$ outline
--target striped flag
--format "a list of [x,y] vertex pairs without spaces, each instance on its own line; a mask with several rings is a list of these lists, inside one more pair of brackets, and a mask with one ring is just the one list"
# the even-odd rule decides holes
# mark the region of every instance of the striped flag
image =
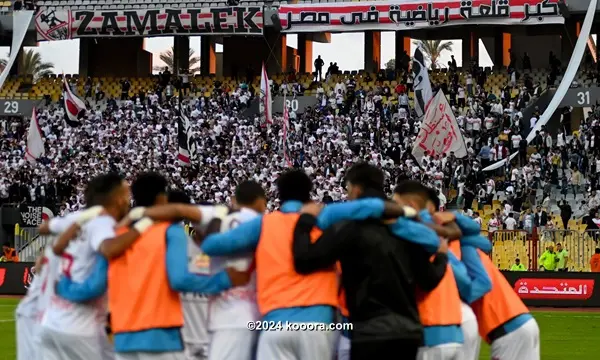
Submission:
[[272,102],[269,81],[266,71],[264,63],[262,65],[261,79],[260,88],[260,99],[259,108],[262,124],[272,124]]
[[425,64],[423,53],[420,46],[417,48],[413,57],[412,66],[412,70],[414,82],[414,105],[418,117],[421,117],[425,115],[426,109],[428,104],[433,97],[433,94],[427,68]]
[[75,95],[72,92],[68,83],[66,79],[63,74],[63,103],[65,114],[64,119],[70,126],[75,127],[81,125],[81,120],[85,115],[86,107],[84,102]]
[[25,155],[25,159],[30,162],[35,162],[45,153],[43,136],[37,119],[36,109],[34,108],[33,110],[27,137],[27,143]]
[[187,166],[191,166],[195,162],[197,150],[196,143],[193,138],[192,134],[191,125],[189,118],[185,112],[181,107],[181,102],[179,105],[179,111],[180,115],[178,118],[178,148],[179,146],[178,160],[179,164]]
[[283,117],[283,138],[282,142],[283,146],[283,150],[284,160],[285,160],[288,167],[292,167],[292,163],[289,158],[288,152],[287,141],[288,137],[289,119],[289,113],[288,108],[285,97],[284,95],[284,99],[283,104],[284,104]]

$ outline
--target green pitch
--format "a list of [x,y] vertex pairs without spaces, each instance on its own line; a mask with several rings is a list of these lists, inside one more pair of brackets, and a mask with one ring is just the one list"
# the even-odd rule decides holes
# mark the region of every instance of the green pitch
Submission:
[[[542,360],[562,360],[566,359],[589,360],[597,360],[600,352],[600,341],[597,341],[597,335],[600,331],[600,313],[590,312],[543,311],[534,311],[533,313],[539,325],[541,332],[541,342]],[[18,299],[0,299],[0,344],[2,348],[0,355],[0,360],[15,360],[16,356],[14,312]],[[489,360],[489,347],[483,343],[480,360]]]

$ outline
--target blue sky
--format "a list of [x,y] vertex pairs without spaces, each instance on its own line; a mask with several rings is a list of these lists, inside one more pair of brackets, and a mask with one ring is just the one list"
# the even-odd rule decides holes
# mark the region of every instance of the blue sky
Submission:
[[[341,70],[351,70],[363,68],[364,46],[357,47],[356,44],[363,44],[364,33],[347,33],[345,34],[332,34],[330,44],[314,43],[313,56],[321,55],[327,64],[329,61],[337,62]],[[79,40],[66,40],[53,42],[40,42],[37,49],[41,54],[44,61],[52,62],[55,66],[55,73],[73,74],[78,72],[79,46]],[[158,57],[160,53],[170,48],[173,43],[173,37],[162,37],[160,38],[147,38],[145,42],[145,48],[154,54],[154,60],[153,65],[162,65]],[[382,66],[394,56],[395,49],[394,32],[383,32],[381,42],[381,52]],[[452,40],[454,44],[453,51],[459,67],[462,63],[462,40]],[[492,66],[492,62],[481,41],[480,45],[480,66]],[[191,37],[190,45],[199,55],[200,49],[200,37]],[[288,35],[287,44],[295,48],[297,44],[297,35]],[[9,47],[0,47],[0,57],[7,57]],[[440,63],[445,64],[450,59],[450,53],[444,52]],[[218,46],[216,51],[222,51],[222,47]],[[413,46],[411,53],[415,51]]]

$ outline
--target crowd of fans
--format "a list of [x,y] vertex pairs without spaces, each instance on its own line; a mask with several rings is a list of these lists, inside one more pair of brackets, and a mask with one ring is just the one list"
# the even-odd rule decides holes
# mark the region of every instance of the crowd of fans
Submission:
[[[91,103],[80,127],[70,127],[63,119],[63,111],[57,103],[50,103],[38,112],[38,121],[45,140],[46,154],[36,163],[29,163],[24,158],[27,119],[5,118],[0,120],[0,202],[42,204],[54,207],[61,213],[76,210],[84,205],[82,193],[84,184],[97,173],[112,170],[122,172],[131,180],[139,171],[155,170],[169,176],[173,187],[185,189],[195,202],[213,201],[228,202],[239,180],[251,178],[261,182],[272,196],[275,190],[274,181],[287,166],[302,168],[315,180],[315,199],[327,202],[343,200],[344,172],[355,161],[369,161],[384,169],[387,179],[411,178],[420,180],[438,190],[443,207],[450,200],[470,213],[471,204],[476,198],[480,205],[489,204],[501,194],[508,211],[489,226],[509,228],[513,212],[529,211],[523,216],[516,214],[517,228],[530,228],[534,226],[528,212],[550,211],[549,199],[554,189],[560,188],[563,195],[589,190],[593,195],[586,202],[589,209],[600,207],[600,191],[596,192],[600,170],[599,108],[593,110],[576,135],[572,136],[570,108],[563,109],[558,133],[552,134],[543,127],[528,148],[525,138],[544,109],[537,109],[531,118],[523,118],[522,110],[543,90],[526,76],[513,75],[500,94],[492,94],[485,87],[487,73],[477,66],[460,70],[451,61],[445,81],[432,84],[435,90],[442,89],[453,107],[467,147],[468,157],[459,160],[451,153],[433,157],[425,156],[419,165],[410,154],[421,124],[410,104],[413,80],[406,70],[396,73],[383,70],[372,78],[370,74],[348,76],[336,83],[332,91],[325,92],[318,71],[310,88],[317,90],[318,105],[301,113],[290,112],[290,123],[285,143],[281,114],[276,115],[273,124],[267,125],[247,109],[258,91],[247,81],[241,80],[237,89],[226,88],[217,82],[210,97],[183,97],[181,101],[184,111],[189,112],[198,154],[191,167],[181,166],[177,160],[177,121],[180,111],[172,86],[182,89],[188,81],[163,73],[152,90],[133,94],[127,81],[122,82],[123,94],[120,100],[103,98],[101,84],[86,84],[84,98]],[[291,72],[283,83],[271,84],[273,92],[301,96],[305,91]],[[520,153],[515,160],[497,171],[481,172],[483,167],[509,156],[514,150]],[[337,64],[331,63],[323,79],[340,72]],[[384,80],[399,80],[395,88],[384,85]],[[376,85],[370,89],[358,86],[373,80]],[[544,192],[540,200],[535,196],[539,188]],[[273,210],[278,204],[273,200],[268,206]],[[284,142],[287,146],[288,161],[284,156]],[[513,67],[508,69],[509,74],[516,74]],[[569,204],[561,206],[561,213]],[[394,184],[388,183],[390,192]]]

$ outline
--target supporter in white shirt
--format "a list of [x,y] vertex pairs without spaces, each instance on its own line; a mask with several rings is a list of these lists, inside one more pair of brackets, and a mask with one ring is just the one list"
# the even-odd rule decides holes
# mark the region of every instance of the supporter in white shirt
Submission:
[[517,221],[513,218],[513,214],[512,213],[508,215],[508,216],[504,221],[506,231],[507,230],[514,230],[516,229]]

